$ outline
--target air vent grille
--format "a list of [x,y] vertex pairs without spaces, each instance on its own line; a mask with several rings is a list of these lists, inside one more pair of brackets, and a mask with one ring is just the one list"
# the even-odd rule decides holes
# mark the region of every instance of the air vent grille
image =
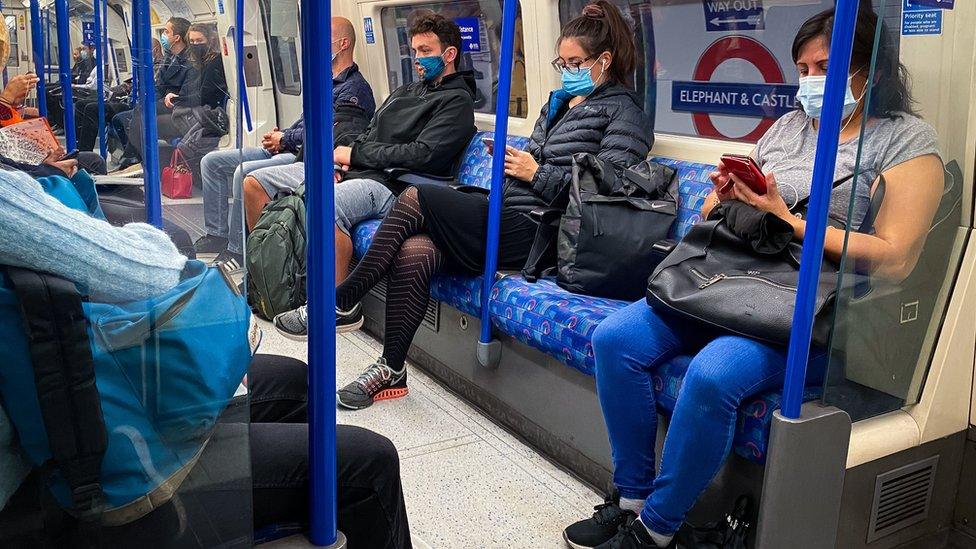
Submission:
[[928,517],[938,462],[938,455],[925,460],[893,470],[878,476],[876,480],[875,493],[867,539],[868,543],[924,520]]
[[[440,302],[429,298],[422,325],[437,333],[439,330]],[[381,300],[385,303],[387,294],[387,279],[385,278],[371,290],[371,294]]]

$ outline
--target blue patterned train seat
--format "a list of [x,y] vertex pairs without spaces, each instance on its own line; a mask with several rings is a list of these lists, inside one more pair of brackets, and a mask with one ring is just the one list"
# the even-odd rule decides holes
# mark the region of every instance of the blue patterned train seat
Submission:
[[[595,366],[591,341],[594,330],[609,315],[625,306],[627,302],[574,294],[563,289],[547,278],[531,284],[518,275],[501,278],[493,287],[489,301],[489,307],[493,323],[498,330],[569,365],[588,375],[593,375]],[[765,459],[772,413],[780,407],[781,393],[777,390],[748,397],[739,410],[733,445],[734,451],[745,458],[762,463]],[[711,188],[708,176],[715,166],[661,158],[654,159],[677,169],[679,181],[679,209],[678,218],[671,236],[680,239],[700,218],[700,210]],[[682,355],[665,364],[654,374],[653,379],[659,410],[669,415],[672,411],[691,357]],[[805,398],[810,401],[818,396],[817,389],[808,389]]]
[[[431,283],[431,294],[434,299],[452,306],[461,311],[474,316],[480,316],[483,276],[470,277],[466,276],[443,276],[439,275],[434,277]],[[483,187],[490,188],[492,160],[482,139],[493,137],[493,132],[478,132],[469,144],[463,155],[457,178],[457,184]],[[374,219],[357,224],[353,229],[352,239],[354,248],[354,257],[359,260],[367,251],[382,220]],[[507,142],[510,146],[522,150],[529,144],[529,138],[518,136],[509,136]]]

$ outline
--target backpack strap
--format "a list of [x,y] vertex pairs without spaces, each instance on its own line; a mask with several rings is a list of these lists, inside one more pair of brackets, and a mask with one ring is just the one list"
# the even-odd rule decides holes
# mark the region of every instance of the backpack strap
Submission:
[[19,302],[25,329],[28,335],[36,389],[53,461],[70,488],[74,513],[84,528],[93,528],[100,520],[104,499],[100,479],[101,465],[107,446],[107,433],[95,381],[94,366],[80,294],[73,283],[51,275],[7,266],[7,273]]

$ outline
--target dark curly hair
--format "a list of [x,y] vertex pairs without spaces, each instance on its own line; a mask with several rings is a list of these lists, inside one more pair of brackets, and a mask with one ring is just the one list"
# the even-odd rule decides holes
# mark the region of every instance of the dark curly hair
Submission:
[[[461,36],[459,27],[453,20],[446,18],[439,14],[430,13],[419,16],[413,23],[408,32],[410,39],[419,34],[430,33],[436,34],[443,48],[454,47],[460,55],[461,45]],[[457,69],[458,56],[453,63]]]

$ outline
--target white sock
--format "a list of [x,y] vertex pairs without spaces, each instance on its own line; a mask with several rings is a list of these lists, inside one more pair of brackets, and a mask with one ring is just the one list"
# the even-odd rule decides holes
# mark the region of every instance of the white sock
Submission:
[[637,499],[625,498],[621,497],[619,502],[619,506],[626,511],[630,511],[638,515],[639,515],[645,504],[645,500],[641,499]]
[[647,531],[649,535],[656,545],[660,548],[666,548],[671,542],[674,536],[675,535],[663,535],[656,532],[651,529],[645,525],[640,518],[638,520]]

